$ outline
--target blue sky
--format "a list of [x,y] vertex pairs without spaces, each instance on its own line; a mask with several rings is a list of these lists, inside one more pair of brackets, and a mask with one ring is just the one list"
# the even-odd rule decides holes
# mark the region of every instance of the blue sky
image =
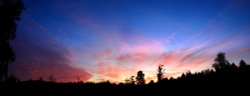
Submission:
[[[217,53],[222,51],[226,53],[228,60],[232,62],[238,63],[241,58],[250,63],[250,45],[249,41],[250,23],[250,2],[247,0],[38,0],[32,1],[28,0],[24,0],[26,10],[23,12],[21,20],[18,25],[17,39],[13,42],[16,49],[17,59],[16,64],[21,66],[29,62],[25,60],[34,60],[26,66],[37,66],[38,73],[40,76],[61,75],[60,79],[65,81],[70,80],[75,80],[75,77],[80,77],[85,81],[97,81],[100,79],[107,79],[116,82],[121,81],[135,74],[139,70],[143,70],[147,75],[147,80],[155,79],[155,71],[159,63],[169,70],[165,74],[166,77],[177,76],[190,69],[193,72],[205,69],[210,68]],[[51,71],[50,67],[60,70],[61,63],[64,63],[63,68],[70,71],[64,71],[71,76],[66,77],[55,71]],[[15,74],[18,66],[13,68],[13,73],[24,79],[28,78],[27,74],[32,74],[29,68],[22,70],[25,74]],[[29,52],[37,47],[42,49],[39,51]],[[47,55],[54,54],[55,59],[52,58],[48,59]],[[38,75],[35,75],[30,78],[38,78]],[[50,64],[54,61],[59,64]],[[74,70],[78,70],[76,75]],[[48,54],[39,54],[46,52]],[[59,56],[61,60],[56,59]],[[60,61],[66,60],[67,62]]]

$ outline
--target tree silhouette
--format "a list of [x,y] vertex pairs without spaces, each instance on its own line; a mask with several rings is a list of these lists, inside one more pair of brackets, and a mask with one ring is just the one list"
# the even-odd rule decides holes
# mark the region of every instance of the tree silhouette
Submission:
[[0,81],[7,80],[8,76],[8,64],[13,61],[15,60],[15,55],[10,44],[10,41],[14,39],[16,34],[16,30],[17,26],[16,27],[16,22],[20,20],[20,15],[24,8],[24,6],[21,0],[0,0],[0,37]]
[[229,63],[227,59],[226,61],[225,54],[224,52],[219,52],[217,55],[216,59],[214,60],[215,62],[216,63],[211,66],[216,70],[219,70],[225,67],[229,66]]
[[134,77],[136,76],[131,76],[131,77],[125,80],[126,85],[127,84],[130,84],[135,85],[135,82]]
[[247,66],[246,62],[243,60],[241,60],[239,64],[241,69],[242,68],[243,68]]
[[[236,89],[232,90],[243,89],[249,87],[250,75],[250,65],[246,63],[246,62],[242,60],[240,66],[236,66],[236,64],[232,63],[225,67],[221,67],[221,69],[217,70],[207,69],[200,72],[194,72],[188,71],[180,76],[176,78],[171,77],[170,79],[162,78],[161,82],[155,82],[152,80],[147,84],[145,84],[144,76],[143,71],[138,71],[136,76],[132,76],[126,80],[126,84],[122,83],[117,84],[109,82],[108,80],[104,80],[101,82],[96,83],[92,82],[52,82],[54,77],[50,76],[47,81],[41,78],[38,80],[20,81],[16,78],[11,76],[9,78],[8,83],[4,83],[0,82],[1,95],[5,92],[10,96],[14,93],[18,92],[22,95],[35,96],[33,95],[55,96],[53,95],[60,96],[78,95],[87,96],[93,96],[97,95],[97,96],[105,94],[106,95],[116,96],[145,95],[166,95],[165,93],[166,89],[169,92],[176,92],[176,90],[186,91],[190,89],[190,92],[197,91],[201,90],[194,90],[191,88],[198,88],[202,90],[213,87],[217,90],[225,89],[229,90],[233,88],[229,86],[236,86]],[[137,84],[131,84],[131,82],[135,82]],[[216,91],[219,92],[221,91]]]
[[239,69],[240,75],[243,80],[246,80],[246,78],[250,79],[250,73],[249,75],[250,71],[250,65],[249,65],[243,60],[241,60],[239,64]]
[[162,79],[163,77],[163,67],[162,69],[163,65],[159,65],[158,68],[157,72],[158,70],[157,78],[159,83]]
[[142,85],[146,83],[145,82],[144,76],[145,76],[143,72],[144,71],[138,71],[137,74],[136,81],[138,85]]

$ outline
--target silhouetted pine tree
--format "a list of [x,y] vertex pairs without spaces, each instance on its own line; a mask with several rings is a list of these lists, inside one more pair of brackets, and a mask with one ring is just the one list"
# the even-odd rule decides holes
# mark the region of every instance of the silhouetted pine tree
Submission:
[[0,0],[0,37],[0,81],[7,80],[8,76],[8,64],[13,61],[15,60],[15,55],[10,44],[10,41],[14,39],[16,35],[16,31],[17,27],[16,22],[20,20],[20,15],[22,12],[24,8],[24,6],[21,0]]

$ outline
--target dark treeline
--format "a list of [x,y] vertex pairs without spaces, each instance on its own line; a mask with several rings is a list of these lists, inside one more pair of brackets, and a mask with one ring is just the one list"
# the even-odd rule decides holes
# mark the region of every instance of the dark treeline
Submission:
[[[162,70],[159,65],[158,71],[159,73],[155,75],[158,77],[159,81],[155,82],[151,81],[151,82],[145,85],[144,75],[142,71],[138,71],[137,75],[135,80],[117,84],[107,81],[97,83],[89,82],[80,82],[60,83],[52,81],[44,80],[37,80],[21,81],[16,78],[12,76],[5,82],[1,82],[0,86],[4,93],[11,95],[15,94],[17,92],[23,95],[31,95],[35,96],[39,95],[44,96],[70,96],[89,95],[93,96],[106,95],[119,96],[138,95],[142,96],[149,95],[164,95],[168,93],[181,94],[183,94],[175,91],[188,91],[187,95],[188,94],[197,94],[196,91],[203,92],[213,93],[220,92],[227,92],[225,93],[237,92],[237,94],[244,94],[248,92],[243,89],[248,89],[250,86],[249,84],[250,80],[250,66],[245,61],[241,60],[237,67],[235,63],[229,63],[225,58],[225,53],[219,53],[217,56],[213,65],[213,69],[208,69],[200,72],[192,73],[191,72],[183,73],[180,77],[176,78],[161,78],[162,73],[161,70]],[[214,91],[208,91],[212,89]]]

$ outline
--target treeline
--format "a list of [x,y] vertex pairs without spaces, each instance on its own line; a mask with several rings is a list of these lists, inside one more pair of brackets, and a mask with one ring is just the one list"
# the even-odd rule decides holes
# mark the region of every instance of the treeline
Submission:
[[183,74],[175,80],[250,80],[250,65],[248,65],[242,60],[241,59],[239,66],[235,66],[237,65],[233,63],[231,64],[214,64],[214,70],[212,69],[203,70],[203,71],[195,73],[188,72],[184,74]]
[[[137,75],[133,81],[129,80],[125,83],[121,83],[117,84],[107,81],[97,83],[89,82],[81,82],[61,83],[50,81],[45,81],[41,79],[40,80],[20,81],[16,80],[16,78],[12,77],[5,82],[0,83],[1,94],[8,94],[7,96],[11,96],[18,92],[18,93],[23,95],[40,96],[85,96],[97,96],[101,95],[124,96],[132,95],[147,96],[164,95],[172,93],[179,94],[183,94],[180,92],[175,93],[176,90],[181,91],[188,91],[187,94],[195,92],[206,92],[210,93],[219,92],[219,93],[224,92],[228,93],[237,92],[237,94],[244,93],[250,94],[246,90],[250,85],[250,65],[245,62],[246,61],[241,60],[238,66],[233,63],[229,63],[225,58],[225,53],[219,53],[217,56],[213,65],[213,69],[208,69],[200,72],[192,73],[191,72],[183,73],[180,77],[176,78],[162,78],[162,66],[159,66],[157,76],[159,81],[155,82],[151,81],[151,82],[145,85],[144,75],[142,71],[138,71]],[[212,87],[213,91],[209,91]],[[6,96],[2,95],[0,96]]]

